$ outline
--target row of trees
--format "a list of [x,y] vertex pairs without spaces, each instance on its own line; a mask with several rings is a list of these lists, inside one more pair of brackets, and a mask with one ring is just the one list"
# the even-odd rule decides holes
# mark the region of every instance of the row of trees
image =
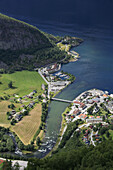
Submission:
[[5,127],[0,127],[0,152],[7,152],[8,151],[13,152],[15,150],[15,146],[12,139],[8,134],[9,133],[9,129],[3,128]]
[[48,107],[47,103],[42,103],[42,113],[41,120],[44,124],[45,123],[48,113]]
[[22,150],[33,151],[34,150],[34,146],[32,142],[30,143],[32,144],[24,145],[23,143],[16,134],[14,134],[16,142],[20,150]]

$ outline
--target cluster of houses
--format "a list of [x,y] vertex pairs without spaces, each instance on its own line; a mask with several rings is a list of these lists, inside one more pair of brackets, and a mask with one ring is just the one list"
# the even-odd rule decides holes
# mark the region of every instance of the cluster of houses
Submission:
[[61,64],[59,64],[55,63],[55,64],[50,65],[41,69],[41,72],[46,75],[48,75],[55,72],[59,71],[61,68]]
[[[16,101],[17,101],[22,104],[20,109],[17,110],[19,111],[13,110],[11,110],[9,115],[8,118],[8,119],[12,121],[12,120],[16,120],[16,122],[20,121],[24,115],[28,114],[28,112],[31,108],[32,109],[36,102],[34,101],[39,98],[37,97],[39,96],[35,96],[34,98],[34,95],[38,92],[35,90],[34,89],[31,93],[20,98],[18,95],[15,95]],[[48,102],[46,100],[46,94],[44,93],[42,95],[43,101],[44,103]],[[44,84],[42,84],[42,90],[46,91],[45,90],[46,88]],[[29,104],[25,105],[26,101],[27,103]]]
[[90,143],[89,139],[90,131],[88,128],[85,132],[85,134],[84,134],[82,139],[84,143],[89,145]]
[[[87,123],[98,123],[102,122],[102,117],[100,116],[96,116],[96,114],[99,110],[100,104],[103,103],[110,112],[111,113],[113,113],[112,110],[113,112],[113,101],[112,99],[113,95],[109,95],[109,94],[106,90],[105,92],[100,90],[94,89],[87,91],[83,93],[79,96],[73,101],[73,104],[69,112],[70,113],[66,113],[66,120],[68,124],[71,121],[76,121],[77,119],[81,119]],[[95,104],[96,102],[95,108],[94,106],[93,113],[92,111],[93,116],[88,115],[88,108],[89,108]],[[113,117],[112,115],[111,117]]]
[[39,69],[38,70],[38,71],[41,76],[45,81],[48,85],[48,99],[49,97],[50,92],[56,93],[63,89],[69,84],[70,84],[70,80],[69,82],[68,79],[71,78],[67,75],[61,72],[57,72],[61,69],[61,64],[55,64]]
[[[28,109],[34,108],[33,107],[35,104],[35,102],[30,102],[29,104],[25,106],[26,105],[21,105],[22,108],[24,108],[20,111],[16,112],[16,110],[14,110],[10,111],[10,115],[9,115],[8,119],[12,120],[13,119],[17,121],[17,122],[21,120],[23,116],[23,115],[27,115],[24,113],[28,113]],[[26,108],[26,109],[25,110],[25,108]]]
[[83,135],[82,140],[85,144],[90,145],[88,144],[93,144],[95,147],[95,143],[100,141],[101,139],[99,133],[98,135],[98,130],[95,134],[93,131],[93,125],[90,125],[85,131],[85,133]]
[[14,110],[13,109],[10,113],[10,117],[9,115],[8,119],[13,119],[17,121],[17,122],[21,120],[23,116],[22,117],[22,113],[25,111],[22,110],[21,112],[17,112]]
[[29,94],[17,99],[18,102],[22,103],[22,100],[28,100],[24,98],[28,98],[33,99],[34,94],[38,93],[37,92],[36,90],[32,90],[34,91]]

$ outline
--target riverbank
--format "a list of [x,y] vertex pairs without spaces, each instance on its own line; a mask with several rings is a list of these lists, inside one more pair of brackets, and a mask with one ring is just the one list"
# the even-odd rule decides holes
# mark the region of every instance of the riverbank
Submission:
[[[76,79],[72,77],[70,77],[74,79],[73,80],[63,81],[61,79],[61,82],[57,82],[57,81],[54,82],[55,86],[56,89],[56,86],[61,86],[61,84],[64,83],[66,84],[62,85],[62,88],[59,90],[58,91],[55,95],[59,93],[60,92],[65,88]],[[23,100],[28,100],[26,99],[27,97],[28,96],[23,96],[22,96],[20,99],[19,94],[17,100],[20,100],[17,102],[21,102],[22,105]],[[45,129],[43,130],[43,134],[41,130],[41,133],[39,135],[40,139],[43,140],[43,138],[45,135],[44,131]],[[65,74],[63,73],[60,75],[63,77],[68,77],[65,79],[69,79],[71,74],[69,75],[68,76],[66,72]],[[32,146],[34,141],[34,152],[36,148],[37,150],[38,148],[36,145],[36,140],[35,142],[33,137],[33,142],[31,140],[32,144]],[[59,65],[58,70],[56,69],[57,72],[61,67],[61,65]],[[32,96],[33,100],[34,98],[32,95],[31,97],[31,93],[29,97],[28,95],[29,98],[31,98]],[[43,99],[43,102],[47,102],[47,100],[45,99]],[[24,153],[28,153],[28,151],[24,151],[23,153],[26,154]],[[49,81],[46,81],[47,85],[48,83],[47,82]],[[26,107],[25,103],[22,107],[25,105]],[[44,81],[45,81],[45,80],[43,77]],[[44,124],[43,124],[44,126],[46,125]],[[30,99],[28,99],[30,100],[32,99]],[[60,84],[57,84],[58,83]],[[16,96],[17,98],[17,95]],[[49,98],[49,95],[48,96]],[[21,108],[21,105],[20,106]],[[37,135],[37,132],[36,133]],[[36,135],[35,136],[36,138]],[[30,142],[29,143],[30,145]],[[30,152],[31,154],[31,151]]]
[[54,147],[52,149],[46,156],[47,157],[51,156],[53,152],[54,153],[56,151],[60,143],[65,132],[67,128],[67,125],[65,120],[64,115],[67,109],[66,107],[66,109],[62,114],[62,118],[60,131],[56,142]]
[[[111,105],[113,97],[113,94],[109,94],[109,92],[96,89],[92,89],[84,92],[79,95],[73,100],[73,104],[72,104],[66,108],[62,115],[62,119],[60,132],[58,136],[58,138],[54,147],[51,151],[47,156],[47,157],[52,155],[52,153],[55,153],[58,148],[59,145],[67,128],[67,125],[72,122],[74,122],[81,119],[83,123],[82,124],[82,125],[77,127],[76,131],[78,131],[82,128],[86,127],[87,129],[93,122],[94,124],[101,123],[105,126],[106,125],[107,125],[108,118],[104,120],[103,117],[108,111],[109,120],[111,120],[112,116],[112,110],[113,110]],[[90,115],[90,110],[91,110],[94,109],[94,113],[92,113]],[[100,116],[100,111],[98,110],[101,110],[101,114]],[[96,146],[94,143],[93,141],[93,145]],[[109,102],[108,100],[109,97]],[[107,107],[107,111],[106,109]],[[93,114],[93,116],[91,115]],[[91,141],[92,143],[92,140]]]
[[[74,79],[75,81],[75,77],[73,75],[69,74],[66,72],[62,72],[62,73],[63,74],[66,74],[68,78],[69,82],[69,83],[65,85],[65,86],[61,88],[56,92],[56,91],[54,92],[55,88],[56,89],[55,85],[56,86],[56,82],[58,85],[58,86],[62,86],[60,85],[64,82],[62,80],[61,83],[59,82],[61,84],[58,84],[57,81],[53,83],[54,82],[50,83],[49,81],[51,80],[52,82],[54,78],[53,75],[51,76],[48,75],[51,74],[51,70],[53,73],[54,71],[55,73],[54,68],[56,69],[57,67],[59,68],[56,64],[52,64],[54,65],[50,65],[44,68],[42,68],[39,70],[40,74],[44,80],[46,80],[47,85],[48,83],[48,98],[50,98],[54,96],[55,97],[57,95],[70,84],[73,83]],[[74,61],[73,62],[78,60],[78,58],[80,58],[78,53],[74,51],[71,51],[71,48],[77,45],[73,45],[73,46],[70,43],[70,48],[67,49],[70,50],[69,54],[67,51],[68,56],[69,55],[71,55],[71,56],[70,62]],[[59,143],[61,139],[63,134],[65,131],[66,130],[65,125],[64,119],[63,117],[61,125],[60,134],[58,138],[57,142],[56,142],[55,146],[57,146],[57,143]],[[61,74],[60,71],[59,73],[57,72],[57,79],[59,75],[60,74]],[[50,154],[53,150],[49,152],[49,156]],[[45,151],[47,149],[44,149],[44,153]],[[58,71],[60,69],[56,70]],[[43,139],[42,137],[42,142],[43,140]],[[61,70],[61,65],[60,67]],[[53,86],[54,84],[54,87],[51,86]],[[44,137],[45,135],[42,136]],[[61,135],[61,138],[59,138],[60,137]],[[66,47],[67,48],[67,44]],[[51,96],[50,94],[51,92]],[[63,75],[62,75],[63,76],[65,75]],[[43,143],[42,144],[43,146]],[[43,149],[42,150],[43,152]],[[41,153],[41,150],[40,151]]]

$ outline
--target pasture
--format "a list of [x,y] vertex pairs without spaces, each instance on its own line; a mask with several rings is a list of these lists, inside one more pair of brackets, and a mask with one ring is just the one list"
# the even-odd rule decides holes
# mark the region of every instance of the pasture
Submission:
[[[41,85],[45,83],[45,82],[42,78],[38,73],[39,72],[31,71],[20,71],[10,74],[0,74],[0,83],[1,81],[0,88],[0,95],[2,96],[9,95],[13,95],[15,93],[19,95],[20,97],[24,95],[26,95],[33,91],[33,90],[37,90],[38,93],[41,93],[42,92],[41,87]],[[8,85],[8,84],[11,80],[13,84],[13,88],[9,88]]]

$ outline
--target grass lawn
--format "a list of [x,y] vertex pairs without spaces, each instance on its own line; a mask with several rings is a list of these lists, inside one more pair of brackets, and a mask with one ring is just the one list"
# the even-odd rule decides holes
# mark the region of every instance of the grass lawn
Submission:
[[57,45],[60,49],[66,51],[67,53],[70,49],[71,45],[65,45],[61,43],[58,43]]
[[12,131],[14,131],[19,137],[25,145],[29,144],[30,142],[33,138],[35,134],[39,128],[41,121],[41,117],[42,111],[41,104],[38,104],[29,114],[29,115],[24,117],[23,120],[22,120],[14,126],[11,127]]
[[107,110],[106,112],[103,108],[100,108],[100,110],[102,113],[102,115],[106,115],[107,114]]
[[[42,92],[41,87],[42,83],[46,84],[45,83],[45,82],[42,78],[38,73],[39,72],[31,71],[18,71],[20,72],[16,72],[12,74],[0,74],[0,82],[2,82],[2,84],[0,84],[0,95],[4,96],[6,92],[6,94],[10,94],[11,95],[15,93],[22,97],[23,95],[27,95],[28,94],[34,90],[36,89],[38,93]],[[13,83],[13,87],[12,89],[8,87],[8,84],[11,80]]]
[[11,121],[7,120],[7,115],[6,114],[9,110],[8,105],[11,103],[7,101],[3,101],[1,102],[0,103],[0,126],[2,126],[6,127],[6,128],[10,126],[10,122]]

